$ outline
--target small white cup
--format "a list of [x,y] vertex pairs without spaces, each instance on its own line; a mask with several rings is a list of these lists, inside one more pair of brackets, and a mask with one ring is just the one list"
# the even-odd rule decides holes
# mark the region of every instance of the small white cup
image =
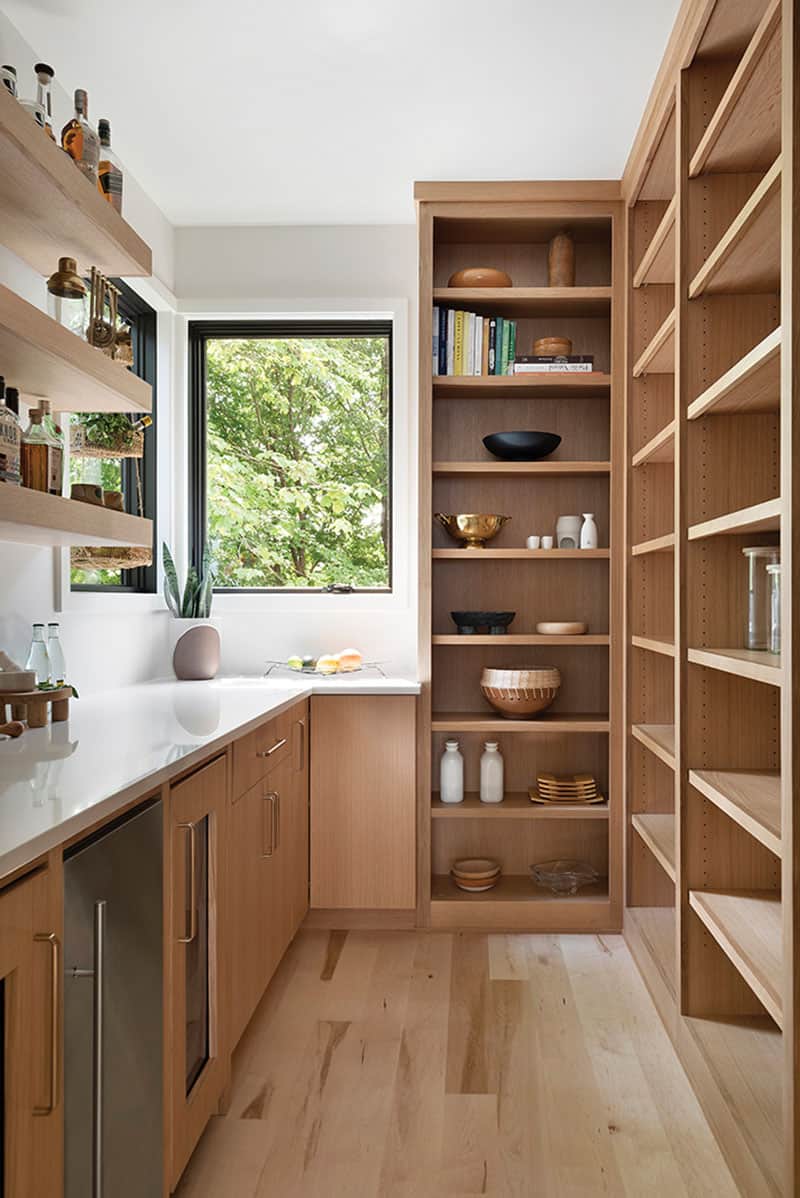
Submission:
[[550,550],[553,548],[554,540],[553,536],[542,536],[541,541],[541,548],[545,550]]
[[527,542],[526,542],[528,550],[538,550],[540,547],[540,542],[541,538],[537,535],[532,535],[527,538]]

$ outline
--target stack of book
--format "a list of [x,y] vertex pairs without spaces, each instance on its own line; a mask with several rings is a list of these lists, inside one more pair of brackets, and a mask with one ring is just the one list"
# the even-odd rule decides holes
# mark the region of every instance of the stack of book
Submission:
[[593,372],[594,366],[593,355],[563,355],[553,356],[531,355],[517,357],[513,363],[513,374],[540,373],[562,373],[566,372],[579,373]]
[[514,373],[517,323],[500,317],[485,317],[475,313],[434,307],[432,347],[433,373],[440,376],[479,376],[506,375]]

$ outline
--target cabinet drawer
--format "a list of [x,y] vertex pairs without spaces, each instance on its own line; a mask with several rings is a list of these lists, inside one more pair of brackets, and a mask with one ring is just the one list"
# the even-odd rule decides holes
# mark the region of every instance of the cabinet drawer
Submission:
[[298,717],[301,705],[296,705],[235,742],[233,749],[233,799],[238,798],[289,756],[292,750],[292,726]]

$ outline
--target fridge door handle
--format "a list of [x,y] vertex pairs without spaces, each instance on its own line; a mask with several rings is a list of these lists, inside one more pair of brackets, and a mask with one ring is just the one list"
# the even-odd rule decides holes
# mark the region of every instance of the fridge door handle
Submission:
[[92,1198],[103,1198],[103,1127],[104,1093],[103,1077],[104,1069],[104,1016],[106,900],[97,900],[94,906],[94,960],[93,983],[94,1012],[93,1031],[93,1143]]
[[190,927],[188,935],[178,937],[178,943],[189,944],[195,940],[197,933],[197,918],[195,888],[196,867],[197,859],[196,826],[193,822],[177,824],[180,829],[188,830],[189,834],[190,861],[189,868],[190,875],[189,896]]
[[47,1106],[34,1107],[33,1114],[37,1116],[47,1116],[52,1114],[58,1105],[59,1089],[59,1021],[60,999],[60,947],[56,932],[50,933],[38,933],[34,935],[34,942],[49,944],[51,952],[51,1003],[49,1097]]

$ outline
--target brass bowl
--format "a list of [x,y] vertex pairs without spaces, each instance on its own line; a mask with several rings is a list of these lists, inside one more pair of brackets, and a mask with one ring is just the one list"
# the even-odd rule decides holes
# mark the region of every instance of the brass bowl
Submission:
[[454,540],[461,542],[463,548],[483,548],[487,542],[497,535],[511,517],[497,514],[446,514],[436,512],[435,517]]

